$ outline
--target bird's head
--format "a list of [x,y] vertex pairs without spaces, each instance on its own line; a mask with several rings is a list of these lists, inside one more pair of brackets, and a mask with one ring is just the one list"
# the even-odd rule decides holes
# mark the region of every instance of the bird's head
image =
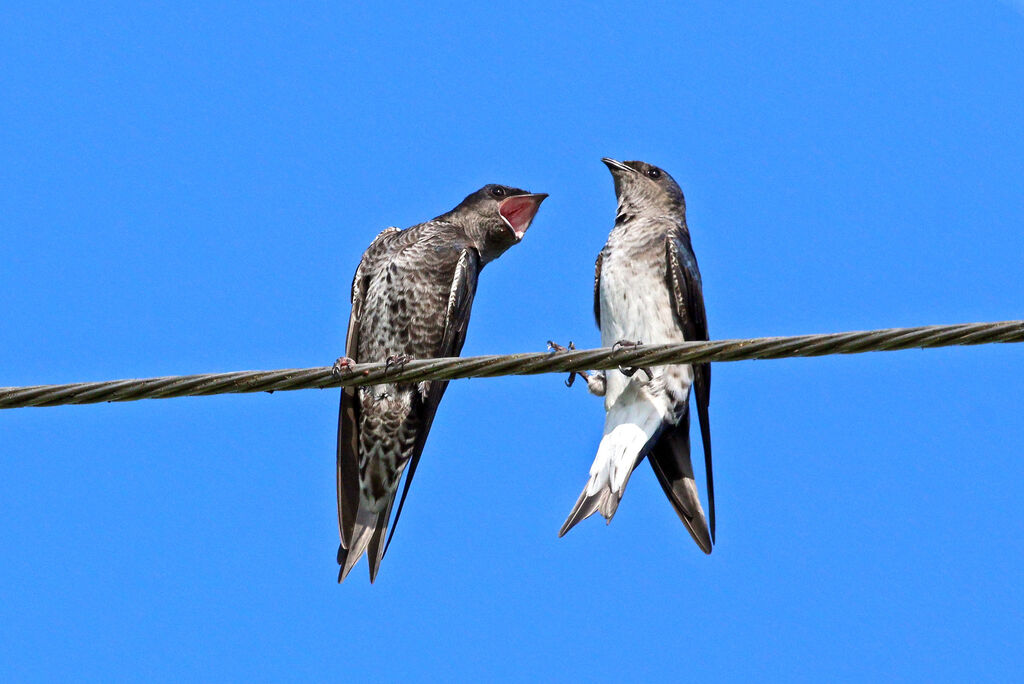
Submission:
[[481,259],[485,262],[495,259],[510,247],[522,239],[547,194],[530,192],[520,189],[502,185],[488,184],[468,196],[447,217],[462,225],[480,253]]
[[626,214],[633,215],[655,212],[671,215],[685,214],[685,201],[682,190],[673,178],[665,171],[656,166],[640,161],[630,161],[622,162],[609,158],[602,158],[613,177],[620,215]]

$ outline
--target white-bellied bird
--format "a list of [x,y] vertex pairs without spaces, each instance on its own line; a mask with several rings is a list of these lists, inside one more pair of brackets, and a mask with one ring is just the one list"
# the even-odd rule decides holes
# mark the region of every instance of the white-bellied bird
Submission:
[[[560,537],[580,521],[599,511],[610,522],[633,471],[646,457],[671,504],[701,550],[710,554],[716,532],[709,418],[710,364],[663,365],[652,369],[620,369],[586,376],[591,392],[604,396],[606,413],[604,433],[585,488],[560,531]],[[672,343],[709,339],[701,281],[686,222],[684,193],[666,171],[641,161],[620,162],[606,157],[603,161],[612,173],[618,204],[615,225],[597,259],[594,292],[594,310],[604,346]],[[691,463],[689,402],[691,387],[695,389],[697,412],[702,435],[707,483],[710,530],[700,501]]]

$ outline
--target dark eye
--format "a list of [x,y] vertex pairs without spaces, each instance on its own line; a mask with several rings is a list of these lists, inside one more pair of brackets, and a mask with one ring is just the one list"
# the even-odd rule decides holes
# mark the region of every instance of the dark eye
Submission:
[[646,175],[652,179],[658,179],[661,175],[660,169],[655,168],[651,168],[646,171]]
[[491,189],[491,194],[495,197],[504,197],[506,194],[505,188],[498,186]]

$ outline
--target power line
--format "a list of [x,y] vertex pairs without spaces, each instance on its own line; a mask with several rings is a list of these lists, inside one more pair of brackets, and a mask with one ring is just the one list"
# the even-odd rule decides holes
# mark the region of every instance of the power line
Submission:
[[718,362],[763,359],[772,359],[996,343],[1024,342],[1024,320],[886,329],[866,331],[627,347],[482,356],[411,361],[399,366],[380,363],[357,364],[337,375],[330,367],[235,372],[66,384],[0,388],[0,409],[36,406],[50,406],[235,393],[265,392],[387,383],[613,369],[621,366],[645,367],[677,363]]

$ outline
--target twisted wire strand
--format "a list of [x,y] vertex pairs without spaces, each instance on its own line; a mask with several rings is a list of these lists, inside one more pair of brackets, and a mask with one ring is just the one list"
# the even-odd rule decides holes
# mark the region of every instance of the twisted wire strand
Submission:
[[357,364],[337,375],[328,367],[234,372],[21,387],[0,387],[0,409],[36,406],[50,406],[235,393],[267,392],[389,383],[612,369],[620,367],[648,367],[668,364],[788,358],[980,344],[1024,342],[1024,320],[884,329],[866,331],[608,348],[420,360],[413,360],[399,366],[376,363]]

